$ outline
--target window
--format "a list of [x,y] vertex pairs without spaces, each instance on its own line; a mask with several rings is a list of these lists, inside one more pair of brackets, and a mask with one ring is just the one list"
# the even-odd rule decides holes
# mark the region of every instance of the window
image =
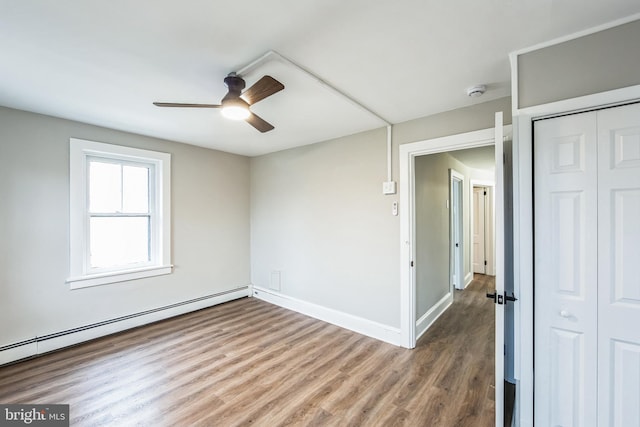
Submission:
[[70,227],[71,262],[69,283],[72,289],[118,282],[170,273],[172,269],[170,258],[170,154],[81,140],[71,138],[70,143]]

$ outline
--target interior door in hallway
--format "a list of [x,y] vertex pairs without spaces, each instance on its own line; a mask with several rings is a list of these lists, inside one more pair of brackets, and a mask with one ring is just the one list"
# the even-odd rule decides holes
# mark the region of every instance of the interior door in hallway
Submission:
[[473,269],[474,273],[486,274],[485,253],[485,207],[486,187],[474,187],[473,188]]
[[450,168],[450,187],[451,207],[450,211],[451,235],[450,241],[451,263],[450,269],[451,271],[451,279],[452,287],[459,289],[464,289],[464,281],[463,250],[464,246],[463,237],[463,194],[464,176]]

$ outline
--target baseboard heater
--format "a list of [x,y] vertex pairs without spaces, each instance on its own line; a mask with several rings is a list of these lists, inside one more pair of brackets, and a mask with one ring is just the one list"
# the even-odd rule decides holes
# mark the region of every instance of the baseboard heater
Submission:
[[[238,288],[176,303],[111,319],[32,338],[0,347],[0,366],[4,364],[69,346],[75,344],[151,323],[212,306],[236,299],[249,296],[249,286]],[[56,344],[43,346],[42,343],[57,341]],[[142,317],[149,317],[143,321]],[[102,328],[101,332],[95,333]],[[70,339],[64,337],[75,337]]]

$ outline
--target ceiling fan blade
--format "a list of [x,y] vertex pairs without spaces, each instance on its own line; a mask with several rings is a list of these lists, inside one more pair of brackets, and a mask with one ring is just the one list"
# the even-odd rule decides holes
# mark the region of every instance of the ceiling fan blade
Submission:
[[179,103],[169,103],[157,102],[153,102],[153,104],[159,107],[171,107],[194,108],[220,108],[221,106],[222,105],[214,104],[201,104]]
[[250,105],[254,104],[284,89],[284,85],[272,77],[267,75],[259,80],[242,94],[241,97]]
[[252,112],[249,117],[245,121],[262,133],[264,133],[274,129],[274,126],[264,120]]

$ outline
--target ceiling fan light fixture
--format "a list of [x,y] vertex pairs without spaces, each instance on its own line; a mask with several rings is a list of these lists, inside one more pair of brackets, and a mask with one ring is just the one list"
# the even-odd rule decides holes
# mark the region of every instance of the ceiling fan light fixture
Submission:
[[239,106],[230,106],[228,107],[223,107],[221,111],[223,116],[228,119],[235,120],[243,120],[247,119],[250,115],[248,108]]
[[236,98],[232,99],[223,100],[222,105],[221,112],[224,117],[233,120],[245,120],[250,116],[250,112],[248,104],[240,98]]

